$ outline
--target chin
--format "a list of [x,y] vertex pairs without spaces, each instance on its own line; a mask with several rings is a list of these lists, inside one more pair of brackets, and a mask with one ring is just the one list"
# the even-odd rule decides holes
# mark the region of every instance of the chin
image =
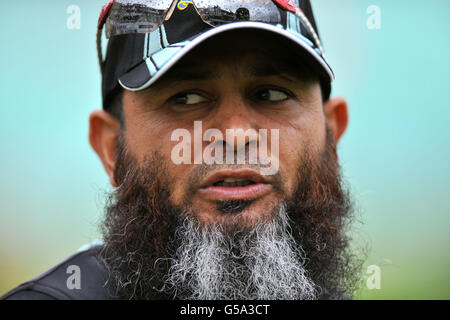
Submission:
[[227,229],[227,227],[235,228],[236,227],[251,227],[261,223],[267,223],[272,219],[275,206],[254,203],[252,200],[247,200],[243,201],[229,201],[218,203],[215,208],[207,210],[200,210],[202,211],[192,210],[197,213],[195,215],[202,226],[218,226]]

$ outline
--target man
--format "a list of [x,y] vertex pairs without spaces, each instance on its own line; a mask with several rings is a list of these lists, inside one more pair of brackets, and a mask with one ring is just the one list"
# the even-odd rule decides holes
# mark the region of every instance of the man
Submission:
[[[5,294],[4,299],[339,299],[351,297],[356,285],[360,263],[349,249],[349,239],[345,233],[351,221],[351,201],[341,182],[335,146],[348,126],[347,101],[330,95],[333,72],[326,62],[309,1],[171,1],[115,0],[105,6],[99,21],[98,48],[103,78],[103,110],[95,111],[90,116],[90,143],[102,162],[114,188],[106,208],[106,215],[101,227],[104,242],[81,251],[42,275]],[[102,57],[101,34],[104,24],[109,38],[106,59]]]

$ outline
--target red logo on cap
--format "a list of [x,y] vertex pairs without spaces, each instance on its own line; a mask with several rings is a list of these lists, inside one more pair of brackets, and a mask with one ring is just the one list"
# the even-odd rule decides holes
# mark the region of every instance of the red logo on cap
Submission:
[[295,13],[297,9],[300,9],[296,4],[294,1],[290,0],[272,0],[276,3],[281,7],[284,8],[284,9],[292,12]]
[[114,2],[114,0],[112,0],[103,6],[98,22],[98,28],[102,27],[105,22],[109,11]]

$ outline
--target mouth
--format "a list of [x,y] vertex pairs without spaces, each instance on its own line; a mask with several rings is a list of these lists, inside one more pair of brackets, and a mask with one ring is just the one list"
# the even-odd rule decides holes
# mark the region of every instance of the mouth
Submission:
[[265,178],[258,173],[252,170],[223,170],[212,175],[206,179],[199,189],[199,192],[207,199],[215,201],[238,200],[253,200],[261,197],[273,190],[271,184],[266,181]]

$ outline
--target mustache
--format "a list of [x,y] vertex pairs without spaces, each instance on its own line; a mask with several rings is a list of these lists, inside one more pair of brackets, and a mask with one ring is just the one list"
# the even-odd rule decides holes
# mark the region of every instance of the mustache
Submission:
[[[210,175],[214,172],[222,170],[228,170],[249,169],[254,171],[261,175],[264,175],[264,171],[265,165],[259,164],[200,164],[196,165],[190,174],[187,180],[189,180],[188,189],[195,193],[195,186],[197,186]],[[283,193],[283,174],[281,169],[279,169],[278,172],[270,176],[271,183],[273,188],[277,191]],[[190,192],[189,196],[193,196]]]

